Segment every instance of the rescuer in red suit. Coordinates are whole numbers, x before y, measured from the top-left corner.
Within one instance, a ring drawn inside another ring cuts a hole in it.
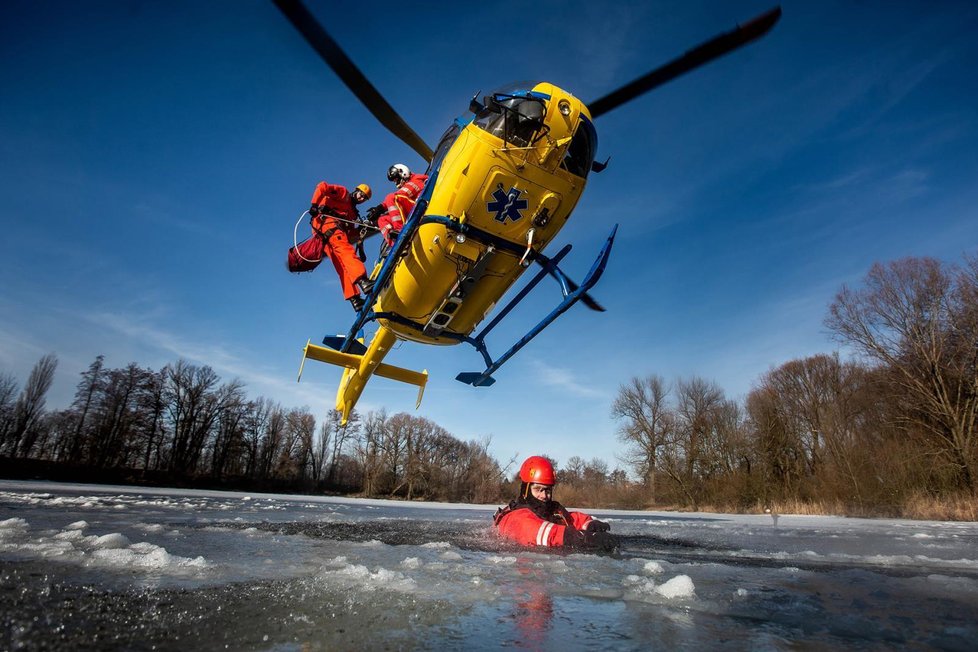
[[[403,164],[395,164],[389,168],[387,176],[396,186],[396,190],[386,196],[382,204],[373,209],[371,215],[376,219],[377,225],[388,246],[392,246],[417,200],[420,196],[428,179],[427,175],[413,173]]]
[[[581,512],[570,512],[552,498],[556,477],[552,464],[543,456],[531,456],[522,463],[519,475],[521,481],[519,497],[504,508],[500,508],[494,517],[494,521],[500,535],[522,545],[611,550],[618,546],[615,539],[609,532],[610,525]]]
[[[368,279],[363,261],[358,258],[354,245],[360,238],[359,214],[356,207],[371,197],[371,189],[365,184],[358,185],[350,192],[343,186],[320,182],[315,188],[309,211],[313,236],[308,240],[290,249],[288,265],[292,272],[309,271],[315,268],[324,256],[330,259],[338,275],[344,296],[358,312],[365,305],[360,293],[368,295],[373,285]]]

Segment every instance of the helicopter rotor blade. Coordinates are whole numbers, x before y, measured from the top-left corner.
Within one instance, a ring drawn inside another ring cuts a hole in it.
[[[424,141],[403,119],[383,97],[309,11],[299,0],[273,0],[276,5],[321,57],[360,101],[388,130],[410,147],[429,163],[434,155],[431,149]]]
[[[781,17],[781,7],[776,7],[768,11],[726,33],[721,34],[688,51],[683,55],[587,105],[592,118],[598,117],[650,90],[655,88],[679,76],[726,54],[766,34]]]

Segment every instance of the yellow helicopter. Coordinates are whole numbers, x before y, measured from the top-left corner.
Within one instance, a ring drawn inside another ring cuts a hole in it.
[[[307,357],[345,368],[335,402],[344,424],[373,374],[419,387],[416,405],[420,405],[428,375],[426,371],[417,372],[383,363],[385,356],[400,339],[434,345],[470,344],[483,356],[485,370],[458,374],[458,380],[477,387],[495,383],[491,374],[578,300],[595,310],[604,310],[588,293],[605,269],[617,229],[614,225],[587,276],[578,286],[558,266],[571,249],[570,243],[550,258],[542,253],[568,220],[583,191],[589,172],[601,172],[607,164],[595,161],[597,141],[594,119],[647,91],[766,34],[781,17],[777,7],[711,40],[588,105],[562,88],[547,82],[516,84],[470,101],[471,116],[455,120],[433,150],[407,125],[298,0],[274,0],[278,7],[341,79],[382,124],[429,162],[427,183],[396,240],[372,271],[373,288],[346,336],[326,337],[322,346],[306,343],[299,378]],[[547,275],[558,281],[562,296],[556,307],[503,354],[493,359],[484,338]],[[500,298],[531,264],[540,267],[527,284],[474,336],[475,329],[492,312]],[[360,330],[370,321],[378,326],[369,344],[365,346]]]

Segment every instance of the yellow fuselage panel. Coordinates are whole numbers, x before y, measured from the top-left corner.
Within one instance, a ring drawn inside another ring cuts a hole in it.
[[[469,225],[526,249],[529,230],[533,229],[532,248],[541,252],[565,224],[583,191],[585,179],[570,174],[558,165],[579,122],[582,103],[550,84],[541,84],[533,90],[549,95],[545,120],[550,132],[530,147],[516,148],[471,123],[465,127],[443,160],[426,213],[460,219]],[[390,285],[380,296],[378,310],[393,312],[423,326],[443,307],[451,295],[459,296],[459,281],[468,277],[475,280],[462,282],[462,295],[445,330],[459,334],[470,334],[525,269],[519,263],[520,255],[494,250],[485,261],[487,246],[471,238],[459,243],[455,233],[440,224],[422,224],[405,257],[397,265]],[[400,338],[434,344],[456,344],[457,340],[424,333],[387,319],[379,322]],[[567,117],[559,113],[558,101],[565,99],[572,109]],[[533,220],[543,212],[546,216],[545,225]]]

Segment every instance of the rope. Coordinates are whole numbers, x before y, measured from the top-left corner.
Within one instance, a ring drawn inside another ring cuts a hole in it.
[[[295,225],[294,230],[293,238],[294,242],[294,248],[296,255],[304,261],[310,263],[317,263],[321,261],[322,257],[317,260],[310,260],[305,258],[301,253],[298,247],[297,236],[297,231],[299,224],[308,213],[308,210],[305,210],[299,217]]]
[[[310,260],[305,258],[298,249],[297,234],[297,230],[300,223],[306,215],[310,215],[307,209],[299,217],[294,228],[293,238],[294,248],[299,258],[306,262],[313,263],[317,263],[321,261],[322,257],[317,260]],[[357,226],[361,228],[367,228],[379,231],[378,227],[365,223],[357,221],[353,221],[342,218],[336,216],[330,215],[329,218],[337,221]]]

